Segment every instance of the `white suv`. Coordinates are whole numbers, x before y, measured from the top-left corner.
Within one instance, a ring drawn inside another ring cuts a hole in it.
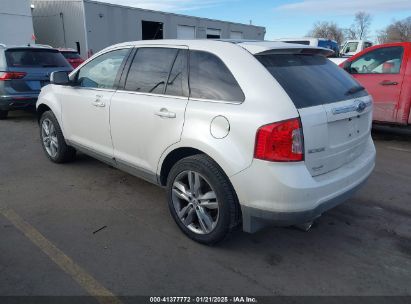
[[[52,84],[43,88],[37,104],[43,148],[50,160],[60,163],[72,160],[78,150],[148,181],[167,188],[167,198],[172,216],[183,232],[196,241],[210,244],[221,240],[242,223],[243,231],[254,232],[268,224],[291,225],[309,223],[326,211],[348,198],[367,178],[374,168],[375,150],[370,134],[372,118],[372,99],[364,89],[344,71],[325,58],[329,50],[307,46],[287,44],[277,42],[176,40],[130,42],[112,46],[95,55],[71,73],[55,72],[51,77]]]

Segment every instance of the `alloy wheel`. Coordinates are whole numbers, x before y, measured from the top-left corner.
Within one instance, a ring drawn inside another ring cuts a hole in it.
[[[50,157],[54,158],[57,156],[58,150],[58,140],[56,130],[53,123],[50,119],[47,118],[43,120],[41,128],[42,139],[44,147],[46,151]]]
[[[183,171],[174,179],[172,190],[172,199],[173,205],[178,217],[185,226],[196,234],[210,234],[215,228],[219,218],[219,205],[216,194],[209,182],[200,173],[193,171]]]

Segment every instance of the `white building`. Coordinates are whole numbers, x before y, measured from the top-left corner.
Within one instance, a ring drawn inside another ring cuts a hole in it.
[[[30,43],[34,43],[33,36],[34,33],[33,28],[32,13],[31,15],[30,0],[1,0],[0,7],[0,43],[8,45],[21,45]]]
[[[83,57],[87,56],[115,43],[138,40],[153,39],[193,39],[222,38],[264,40],[265,28],[256,26],[195,17],[111,4],[90,0],[34,0],[30,2],[34,5],[33,14],[34,27],[38,43],[51,45],[55,47],[65,47],[78,49]]]

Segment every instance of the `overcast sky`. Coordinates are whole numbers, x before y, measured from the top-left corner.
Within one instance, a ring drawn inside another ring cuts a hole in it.
[[[342,27],[349,27],[353,20],[355,12],[361,10],[369,12],[373,17],[371,38],[375,38],[375,32],[383,28],[394,20],[399,20],[411,15],[411,0],[149,0],[148,0],[97,0],[107,2],[178,13],[244,23],[249,23],[251,19],[253,24],[265,26],[267,30],[266,39],[286,37],[297,37],[306,35],[314,22],[319,21],[334,21]]]

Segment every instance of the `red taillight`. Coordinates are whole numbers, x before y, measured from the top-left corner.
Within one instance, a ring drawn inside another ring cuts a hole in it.
[[[254,156],[255,158],[269,161],[284,162],[302,161],[304,159],[303,134],[300,119],[296,118],[290,120],[274,123],[260,127],[257,132]]]
[[[16,79],[21,79],[26,76],[26,73],[24,72],[0,72],[0,81]]]

